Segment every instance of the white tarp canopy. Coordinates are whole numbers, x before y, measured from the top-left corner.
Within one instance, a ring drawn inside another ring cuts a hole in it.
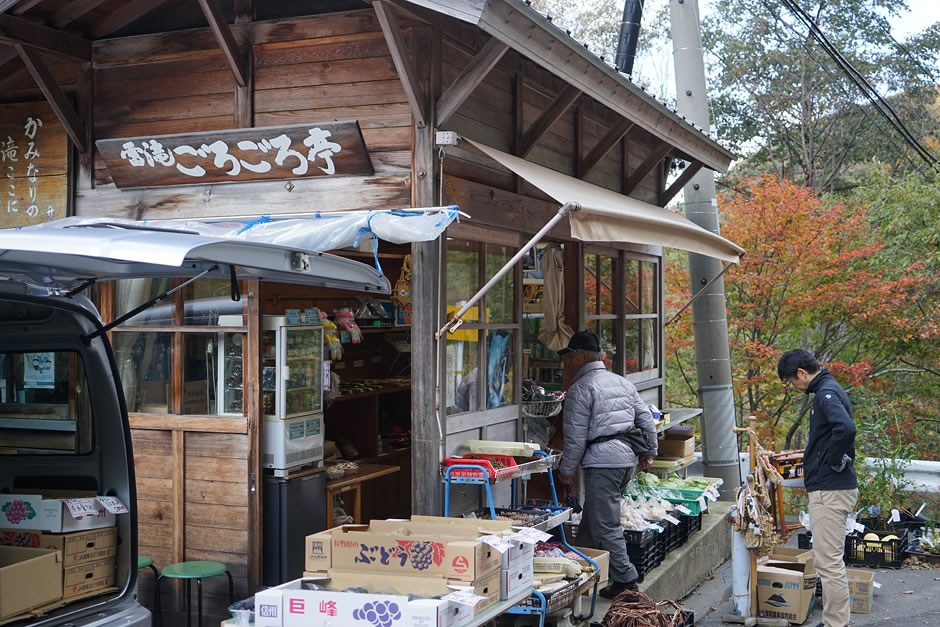
[[[562,204],[570,202],[579,204],[582,210],[568,214],[572,237],[584,241],[609,242],[628,242],[674,248],[717,258],[727,262],[737,263],[745,251],[734,243],[699,226],[677,213],[618,193],[530,162],[477,142],[464,138],[475,147],[511,171],[525,179]]]

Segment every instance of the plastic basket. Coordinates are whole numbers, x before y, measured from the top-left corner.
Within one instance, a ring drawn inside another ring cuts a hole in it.
[[[506,508],[495,508],[495,512],[497,516],[509,514],[522,514],[528,517],[526,520],[510,520],[512,527],[536,527],[549,519],[552,513],[540,510],[519,508],[512,509]],[[489,508],[483,508],[473,512],[476,518],[490,520],[490,512]]]
[[[469,469],[456,469],[450,473],[450,477],[480,478],[487,477],[494,480],[498,478],[499,474],[507,468],[514,470],[516,466],[516,463],[512,456],[492,455],[481,455],[473,457],[452,457],[444,459],[445,468],[456,465],[466,465],[481,466],[480,473]],[[498,462],[502,464],[503,468],[496,469],[492,462]]]
[[[911,539],[906,553],[907,555],[914,556],[928,563],[940,565],[940,554],[927,553],[921,543],[922,537],[918,535]]]
[[[876,541],[872,540],[865,540],[862,536],[853,534],[846,536],[844,558],[847,564],[884,568],[901,568],[909,543],[909,532],[905,529],[900,535],[889,532],[871,532],[883,537],[890,535],[898,535],[898,539]]]
[[[563,394],[559,397],[551,399],[527,401],[523,401],[521,407],[523,417],[543,417],[545,418],[557,416],[561,411],[563,407],[565,398]]]

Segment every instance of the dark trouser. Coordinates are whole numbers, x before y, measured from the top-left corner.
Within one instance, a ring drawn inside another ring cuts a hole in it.
[[[583,469],[584,491],[583,512],[576,539],[577,546],[609,551],[610,555],[609,577],[612,583],[631,583],[639,577],[637,571],[630,561],[627,553],[623,530],[620,521],[620,507],[621,499],[627,484],[636,472],[636,466],[620,468],[587,468]]]

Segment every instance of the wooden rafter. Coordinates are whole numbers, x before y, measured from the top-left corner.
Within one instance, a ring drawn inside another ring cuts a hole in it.
[[[633,172],[627,180],[625,188],[624,194],[629,195],[649,173],[661,163],[665,157],[672,149],[672,145],[668,142],[663,141],[653,148],[647,157]]]
[[[111,34],[117,31],[154,10],[169,0],[133,0],[115,11],[99,22],[94,26],[91,39],[98,39]]]
[[[583,178],[629,131],[635,124],[625,118],[621,118],[595,146],[580,163],[579,172],[579,176]]]
[[[15,15],[20,15],[24,13],[40,3],[43,0],[19,0],[15,5],[10,12]]]
[[[685,169],[682,173],[665,191],[663,195],[663,205],[668,204],[672,199],[699,171],[703,167],[703,163],[699,161],[693,161],[687,165]]]
[[[33,49],[21,43],[15,43],[14,47],[62,124],[70,138],[82,153],[86,152],[87,140],[86,132],[83,124],[39,53]]]
[[[238,87],[244,87],[247,83],[247,70],[245,66],[245,60],[240,51],[230,28],[226,20],[218,0],[197,0],[224,55],[233,72]]]
[[[491,37],[461,72],[444,94],[438,99],[436,121],[438,126],[442,126],[459,108],[485,78],[490,71],[499,61],[509,48],[508,44]]]
[[[383,0],[374,0],[373,6],[394,63],[418,126],[422,128],[426,125],[427,118],[426,105],[426,97],[420,86],[415,69],[403,40],[399,21],[392,9]]]
[[[12,44],[22,44],[41,51],[56,54],[73,60],[84,61],[90,61],[92,48],[91,42],[83,38],[41,25],[31,21],[6,15],[0,15],[0,42]]]
[[[51,21],[52,26],[56,28],[60,28],[70,23],[104,3],[107,0],[72,0],[53,14]]]
[[[517,156],[524,158],[528,154],[538,141],[578,98],[581,94],[580,90],[568,84],[555,100],[523,134],[519,142]]]

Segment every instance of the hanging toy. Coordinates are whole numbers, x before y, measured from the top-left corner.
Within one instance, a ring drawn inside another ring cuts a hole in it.
[[[322,311],[319,314],[321,319],[324,335],[324,342],[328,349],[332,360],[342,360],[342,347],[337,330],[336,324],[329,320],[326,312]]]
[[[355,321],[354,315],[351,309],[345,307],[338,310],[335,315],[336,321],[336,326],[340,329],[348,331],[350,335],[352,344],[357,344],[361,342],[362,338],[362,334],[360,329]]]

